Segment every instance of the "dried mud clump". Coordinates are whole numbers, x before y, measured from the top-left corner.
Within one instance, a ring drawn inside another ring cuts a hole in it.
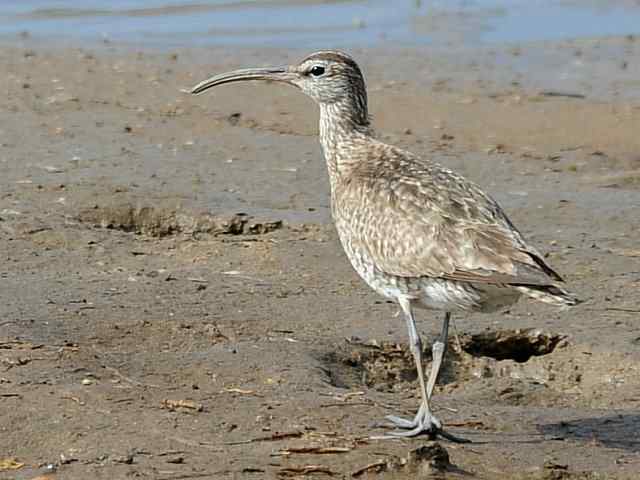
[[[516,480],[614,480],[615,477],[600,473],[586,471],[582,472],[573,471],[566,465],[547,461],[542,467],[535,468],[531,471],[525,472],[519,476],[513,478]]]
[[[417,479],[428,478],[442,478],[446,472],[460,472],[458,468],[451,464],[449,454],[445,448],[437,442],[430,441],[416,448],[409,450],[406,457],[399,457],[393,456],[388,459],[375,462],[359,469],[352,473],[352,478],[372,478],[372,474],[380,475],[380,479],[389,478],[398,478],[398,475],[402,475],[402,478],[413,478]]]
[[[177,209],[148,206],[136,206],[129,203],[119,205],[109,206],[95,206],[79,213],[79,220],[84,223],[88,223],[101,228],[114,229],[157,237],[162,237],[181,233],[188,234],[232,235],[251,234],[265,234],[283,227],[283,222],[279,220],[271,220],[259,221],[243,213],[214,215],[210,213],[193,213],[181,211]]]

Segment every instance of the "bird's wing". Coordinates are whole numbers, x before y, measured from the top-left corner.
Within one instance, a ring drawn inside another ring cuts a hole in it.
[[[390,274],[406,277],[430,276],[462,281],[499,284],[548,285],[554,281],[562,281],[561,277],[547,265],[536,250],[527,244],[496,202],[473,183],[436,164],[415,163],[387,168],[385,173],[365,168],[363,172],[357,172],[352,180],[345,183],[337,201],[337,221],[348,222],[353,241],[370,256],[380,270]],[[345,219],[340,212],[350,212]]]

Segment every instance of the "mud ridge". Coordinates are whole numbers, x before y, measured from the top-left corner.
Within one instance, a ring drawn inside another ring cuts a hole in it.
[[[157,237],[163,237],[181,233],[191,235],[198,234],[221,235],[227,234],[234,235],[250,234],[255,235],[265,234],[284,227],[282,220],[259,220],[244,213],[223,214],[201,213],[188,212],[176,209],[124,203],[119,205],[107,206],[97,206],[81,211],[78,218],[81,222],[91,224],[96,227],[126,231]]]

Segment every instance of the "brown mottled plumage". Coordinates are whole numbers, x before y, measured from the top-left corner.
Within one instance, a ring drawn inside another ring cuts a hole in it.
[[[330,176],[332,213],[340,239],[347,255],[358,274],[377,292],[398,302],[404,312],[409,332],[410,344],[418,370],[422,399],[420,408],[413,421],[391,416],[387,417],[393,424],[409,431],[393,432],[384,438],[421,434],[440,435],[455,441],[462,440],[442,430],[440,422],[431,414],[429,402],[445,351],[450,314],[454,310],[492,311],[515,302],[522,295],[559,306],[575,305],[578,299],[557,285],[563,280],[525,240],[496,202],[476,185],[445,167],[375,139],[370,126],[364,78],[357,64],[347,54],[337,51],[321,51],[311,54],[295,66],[238,70],[212,77],[193,88],[192,93],[198,94],[214,86],[242,80],[275,80],[294,85],[316,101],[320,108],[320,139]],[[413,306],[446,311],[441,338],[433,344],[433,364],[427,385],[424,379],[421,342],[415,326]]]

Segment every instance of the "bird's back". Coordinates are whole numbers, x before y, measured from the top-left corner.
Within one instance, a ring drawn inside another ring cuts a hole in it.
[[[423,160],[413,154],[370,138],[354,139],[340,154],[349,160],[341,163],[332,183],[333,212],[339,235],[352,262],[370,263],[378,274],[407,279],[427,278],[475,285],[482,289],[491,290],[489,286],[506,287],[551,303],[572,304],[575,299],[555,284],[563,280],[524,239],[497,203],[478,186],[439,164]]]

